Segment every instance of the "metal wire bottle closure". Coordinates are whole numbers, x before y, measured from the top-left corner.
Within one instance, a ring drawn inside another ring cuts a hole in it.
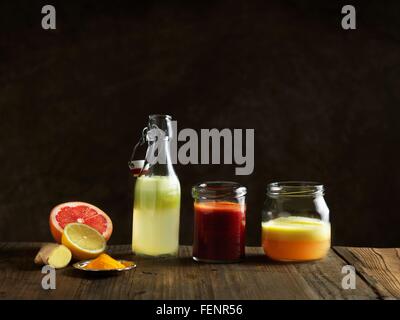
[[[146,142],[146,137],[148,129],[146,126],[145,128],[143,128],[141,136],[139,140],[135,145],[132,152],[130,159],[128,162],[128,166],[133,175],[136,177],[140,175],[144,167],[144,161],[143,159],[137,160],[135,160],[135,155],[138,147],[143,146]]]

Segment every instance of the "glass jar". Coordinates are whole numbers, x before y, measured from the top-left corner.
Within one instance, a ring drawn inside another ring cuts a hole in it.
[[[181,196],[180,183],[172,165],[170,151],[170,147],[172,135],[171,117],[167,115],[149,115],[148,127],[144,129],[145,138],[147,145],[146,159],[135,184],[133,217],[132,250],[138,255],[154,257],[167,256],[173,256],[177,255],[179,247],[180,198]]]
[[[246,206],[245,202],[246,188],[235,182],[216,181],[214,182],[206,182],[195,185],[192,189],[192,195],[194,199],[194,228],[193,259],[196,261],[214,263],[238,262],[245,256],[245,226]]]
[[[325,257],[329,250],[331,241],[331,228],[329,220],[329,210],[324,199],[324,188],[322,184],[314,182],[303,182],[292,181],[288,182],[276,182],[268,184],[267,193],[267,198],[264,204],[262,216],[262,244],[265,254],[273,260],[284,261],[304,261],[315,260]]]

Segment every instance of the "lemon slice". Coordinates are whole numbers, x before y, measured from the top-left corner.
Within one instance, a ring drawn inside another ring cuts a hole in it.
[[[69,223],[64,229],[62,237],[62,244],[69,248],[74,258],[81,260],[87,259],[91,259],[96,257],[105,251],[106,245],[106,241],[104,237],[95,229],[85,224],[77,223]]]

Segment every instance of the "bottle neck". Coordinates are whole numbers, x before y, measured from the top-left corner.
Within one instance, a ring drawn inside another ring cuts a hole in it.
[[[148,147],[146,155],[146,162],[148,166],[148,175],[159,175],[164,176],[175,175],[175,173],[172,162],[171,157],[170,148],[171,150],[171,141],[167,139],[159,141],[148,141]]]
[[[153,175],[170,176],[175,175],[172,163],[171,154],[171,141],[173,132],[171,122],[171,117],[168,115],[155,114],[149,116],[149,120],[146,135],[148,146],[146,154],[146,162],[145,167],[146,175]]]

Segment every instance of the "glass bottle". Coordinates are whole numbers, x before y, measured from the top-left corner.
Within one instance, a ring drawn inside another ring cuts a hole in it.
[[[132,240],[132,250],[138,255],[155,257],[166,256],[173,256],[177,255],[179,247],[180,195],[180,184],[172,164],[170,151],[172,135],[171,117],[167,115],[150,115],[147,129],[144,130],[145,137],[148,144],[144,166],[136,181],[134,193],[133,225]]]
[[[211,181],[195,185],[192,189],[192,195],[194,199],[194,228],[193,259],[200,262],[224,263],[231,262],[237,262],[244,258],[245,252],[245,239],[246,209],[245,196],[247,191],[245,187],[235,182],[219,181]]]
[[[265,254],[273,260],[284,261],[306,261],[319,259],[324,257],[329,251],[331,240],[331,228],[329,220],[329,210],[324,198],[324,185],[314,182],[291,181],[289,182],[278,182],[270,183],[267,188],[267,198],[264,204],[262,216],[262,244]]]

